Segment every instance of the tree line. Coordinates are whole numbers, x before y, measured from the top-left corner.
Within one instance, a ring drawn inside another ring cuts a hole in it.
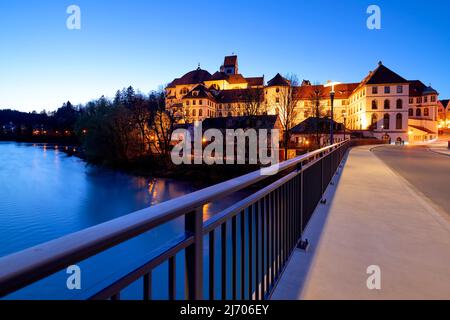
[[[147,95],[137,92],[131,86],[117,91],[114,99],[109,99],[103,96],[84,105],[73,106],[69,101],[55,112],[28,113],[10,110],[0,110],[0,137],[31,138],[35,137],[50,138],[58,137],[62,139],[70,137],[75,138],[82,147],[84,157],[91,163],[114,165],[125,165],[137,160],[150,158],[167,163],[170,156],[170,140],[175,121],[170,113],[165,110],[165,96],[163,90],[152,92]]]

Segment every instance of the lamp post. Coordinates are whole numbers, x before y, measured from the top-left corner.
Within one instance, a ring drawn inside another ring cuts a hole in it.
[[[346,123],[347,117],[347,113],[346,109],[343,113],[344,121],[344,142],[346,139]]]
[[[330,131],[330,145],[333,145],[334,143],[334,106],[335,90],[335,86],[341,83],[339,82],[335,82],[329,81],[323,86],[326,87],[331,87],[330,95],[331,105],[331,112]]]

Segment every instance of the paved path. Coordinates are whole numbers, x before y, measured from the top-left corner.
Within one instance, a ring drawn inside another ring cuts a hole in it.
[[[446,156],[430,152],[427,147],[414,147],[410,146],[406,147],[387,146],[373,149],[374,153],[381,159],[394,171],[399,174],[404,178],[420,193],[430,199],[437,210],[444,210],[450,217],[450,158]]]
[[[329,203],[325,206],[319,206],[305,233],[312,244],[307,252],[296,251],[290,262],[274,294],[272,299],[450,299],[450,222],[447,215],[434,209],[429,201],[419,196],[404,179],[394,172],[367,147],[359,147],[351,150],[344,169],[338,179],[336,187],[330,186],[326,195]],[[367,268],[372,265],[378,265],[381,269],[381,290],[369,290],[366,284],[368,276]]]

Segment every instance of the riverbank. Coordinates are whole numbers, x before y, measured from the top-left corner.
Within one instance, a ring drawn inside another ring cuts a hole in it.
[[[171,165],[165,165],[163,161],[153,157],[141,158],[125,163],[94,163],[87,160],[85,154],[81,145],[72,139],[43,139],[43,137],[26,137],[5,139],[5,137],[1,137],[0,142],[11,142],[36,145],[47,150],[56,150],[63,152],[69,156],[78,158],[84,161],[88,166],[108,169],[114,171],[141,178],[159,178],[174,179],[180,181],[190,182],[194,186],[198,188],[206,187],[215,184],[258,170],[260,166],[252,165],[215,165],[211,166],[207,165],[183,165],[179,166]]]

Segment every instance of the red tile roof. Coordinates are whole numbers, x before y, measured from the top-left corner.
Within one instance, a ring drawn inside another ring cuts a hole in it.
[[[264,77],[250,77],[246,78],[247,83],[248,81],[249,86],[263,86],[264,84]]]
[[[237,58],[239,58],[235,55],[231,56],[226,56],[224,60],[224,67],[234,67],[237,63]]]
[[[290,86],[290,81],[285,78],[278,73],[277,74],[277,75],[269,81],[267,85],[270,87],[271,86]]]
[[[320,95],[321,99],[327,99],[330,97],[331,89],[330,87],[325,87],[322,85],[305,85],[303,86],[295,87],[293,91],[297,99],[304,100],[312,99],[316,94]],[[340,84],[335,86],[335,99],[348,99],[352,93],[359,85],[359,83],[350,83],[346,84]]]
[[[196,70],[194,70],[185,74],[185,75],[180,78],[175,79],[171,84],[169,84],[168,88],[172,88],[178,85],[199,84],[210,79],[212,75],[207,71],[199,68]]]

